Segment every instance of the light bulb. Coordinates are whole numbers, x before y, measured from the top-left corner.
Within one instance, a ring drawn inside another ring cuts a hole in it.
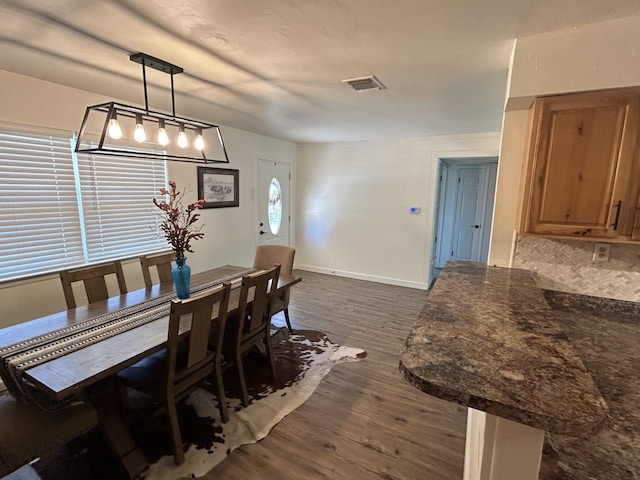
[[[202,134],[202,130],[203,129],[199,128],[196,130],[195,147],[195,148],[201,151],[204,150],[204,140]]]
[[[122,138],[122,131],[118,121],[116,113],[113,113],[109,121],[108,129],[108,133],[110,137],[116,140]]]
[[[165,123],[164,119],[159,119],[158,141],[159,145],[165,146],[169,144],[169,138],[166,130]]]
[[[185,128],[183,123],[179,123],[179,132],[177,142],[178,146],[182,148],[186,148],[188,145],[188,140],[185,132]]]
[[[134,134],[134,138],[137,142],[141,143],[146,141],[146,134],[144,128],[141,114],[136,114],[136,124]]]

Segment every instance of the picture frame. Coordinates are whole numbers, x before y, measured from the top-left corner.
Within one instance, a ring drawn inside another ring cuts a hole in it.
[[[235,207],[239,207],[239,170],[234,169],[203,167],[197,167],[198,187],[198,199],[203,199],[205,202],[202,208],[212,208]]]

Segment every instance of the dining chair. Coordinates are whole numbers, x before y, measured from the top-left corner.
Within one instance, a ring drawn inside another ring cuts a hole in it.
[[[153,284],[151,276],[150,267],[155,266],[160,284],[167,283],[171,283],[173,280],[171,271],[172,265],[171,263],[175,257],[175,253],[171,252],[170,253],[148,256],[141,256],[139,260],[141,265],[145,287],[147,289],[151,288]]]
[[[87,297],[88,303],[92,303],[107,299],[110,296],[107,288],[106,277],[108,275],[114,274],[116,277],[120,294],[127,294],[127,289],[121,262],[117,260],[111,262],[92,266],[66,270],[59,272],[65,299],[68,309],[76,308],[76,302],[73,291],[72,284],[76,282],[83,281]]]
[[[0,477],[7,475],[35,459],[42,456],[51,451],[90,431],[98,425],[98,415],[95,408],[87,402],[75,402],[68,406],[52,412],[46,411],[33,404],[26,404],[5,393],[0,395]]]
[[[291,275],[292,273],[295,254],[295,249],[289,246],[275,245],[259,245],[256,250],[253,267],[259,269],[267,269],[272,267],[277,264],[281,265],[280,275]],[[272,309],[272,316],[283,311],[289,332],[293,332],[292,331],[289,315],[290,288],[287,288],[277,292]]]
[[[228,417],[221,365],[221,346],[223,341],[231,286],[230,281],[208,292],[187,299],[171,301],[166,349],[143,359],[137,363],[120,371],[117,375],[125,400],[128,387],[141,392],[162,403],[167,417],[175,463],[179,465],[184,462],[184,451],[177,413],[176,403],[184,398],[211,376],[215,377],[220,414],[223,422],[228,422]],[[212,322],[214,307],[219,304],[216,320]],[[215,339],[212,347],[208,345],[211,336]]]
[[[242,278],[237,314],[232,318],[230,318],[222,348],[224,360],[235,366],[242,393],[242,406],[248,406],[248,393],[243,365],[243,358],[255,347],[264,348],[271,371],[272,377],[276,377],[275,363],[270,342],[271,310],[274,301],[281,266],[277,265],[265,271],[247,275]]]

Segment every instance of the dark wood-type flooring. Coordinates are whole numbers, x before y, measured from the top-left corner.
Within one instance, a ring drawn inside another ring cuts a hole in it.
[[[403,381],[398,370],[399,351],[427,297],[427,291],[387,285],[307,272],[296,271],[304,280],[292,289],[290,312],[293,328],[321,330],[334,342],[367,350],[367,358],[360,362],[339,365],[332,370],[309,400],[279,423],[266,438],[256,444],[242,446],[204,477],[208,480],[219,479],[378,479],[461,480],[463,472],[466,408],[428,396]],[[284,318],[280,314],[274,318],[274,325],[284,325]]]
[[[366,360],[335,366],[308,401],[275,426],[269,435],[259,443],[240,447],[203,478],[207,480],[320,479],[461,480],[463,475],[466,408],[428,396],[403,381],[398,370],[399,351],[429,294],[425,291],[296,270],[304,280],[292,289],[290,311],[293,328],[319,330],[338,344],[361,348],[367,351]],[[85,460],[69,461],[69,452],[65,451],[65,462],[50,462],[54,468],[50,478],[94,479],[95,468],[90,468]],[[545,467],[553,466],[552,452],[545,452],[540,480],[562,479]],[[99,477],[111,479],[104,458],[98,460]],[[286,325],[281,312],[272,322],[277,326]],[[84,446],[80,442],[79,458],[85,459]]]

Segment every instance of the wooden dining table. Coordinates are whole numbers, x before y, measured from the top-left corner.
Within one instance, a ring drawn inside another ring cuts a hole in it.
[[[158,284],[149,289],[141,289],[100,302],[82,306],[0,329],[0,356],[9,347],[67,329],[74,329],[94,320],[106,317],[117,320],[126,318],[136,306],[153,304],[158,316],[138,326],[107,335],[102,339],[88,339],[86,345],[28,367],[20,372],[22,377],[31,387],[41,391],[46,397],[59,402],[85,394],[98,410],[100,426],[110,447],[120,460],[129,477],[136,478],[147,466],[147,462],[131,437],[122,419],[119,402],[119,393],[115,373],[160,350],[166,346],[168,327],[168,306],[173,290],[173,284]],[[199,285],[210,289],[224,281],[231,281],[233,286],[229,304],[230,316],[237,310],[241,277],[255,271],[251,268],[227,265],[192,275],[192,293]],[[299,276],[280,276],[277,287],[280,291],[288,289],[300,281]],[[186,322],[182,329],[185,334],[188,330]],[[3,378],[6,385],[11,378]]]

